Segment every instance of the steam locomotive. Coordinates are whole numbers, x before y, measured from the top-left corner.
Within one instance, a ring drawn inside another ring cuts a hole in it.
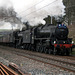
[[[43,53],[45,53],[57,55],[70,55],[72,52],[72,48],[74,48],[75,46],[73,40],[72,42],[72,38],[68,38],[68,34],[69,32],[67,26],[63,24],[59,24],[56,26],[57,25],[48,24],[46,25],[38,26],[31,28],[25,29],[27,30],[18,31],[14,31],[14,32],[2,37],[0,37],[0,44],[6,45],[13,46],[17,48],[22,48],[27,50],[31,50]]]

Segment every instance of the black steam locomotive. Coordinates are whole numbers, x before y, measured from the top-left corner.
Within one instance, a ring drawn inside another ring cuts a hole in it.
[[[58,24],[57,26],[55,25],[50,24],[46,25],[38,26],[35,27],[20,31],[15,31],[11,34],[5,35],[7,36],[0,37],[0,43],[4,45],[4,44],[7,45],[13,46],[17,48],[22,48],[27,50],[31,50],[43,53],[54,54],[54,55],[58,54],[63,55],[70,55],[72,51],[72,48],[74,48],[74,44],[73,43],[72,38],[68,38],[68,34],[69,32],[67,27],[63,24]]]

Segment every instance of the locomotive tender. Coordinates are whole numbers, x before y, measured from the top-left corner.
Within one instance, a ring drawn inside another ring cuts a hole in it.
[[[72,40],[72,38],[68,38],[68,34],[69,32],[67,26],[66,26],[63,24],[59,24],[56,26],[57,25],[47,24],[49,25],[38,26],[31,28],[21,31],[15,31],[11,34],[5,35],[7,36],[0,37],[0,43],[3,44],[7,45],[11,45],[17,48],[21,48],[29,50],[31,50],[44,53],[52,54],[57,55],[55,54],[66,55],[70,55],[72,51],[72,47],[73,49],[75,45],[74,44]]]

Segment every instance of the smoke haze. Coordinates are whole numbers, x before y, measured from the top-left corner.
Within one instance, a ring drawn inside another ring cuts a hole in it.
[[[4,0],[6,1],[0,0],[0,7],[6,7],[6,9],[11,8],[13,8],[16,13],[17,13],[17,17],[19,17],[20,18],[22,22],[27,22],[28,21],[30,25],[35,26],[33,25],[41,24],[39,23],[45,24],[45,21],[43,19],[49,15],[52,16],[64,16],[65,15],[65,11],[64,10],[65,6],[63,4],[62,0]]]

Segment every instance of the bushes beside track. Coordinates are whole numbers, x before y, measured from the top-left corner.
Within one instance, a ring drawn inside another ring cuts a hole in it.
[[[71,39],[72,37],[75,45],[75,25],[70,25],[68,26],[69,30],[69,36]],[[75,49],[74,47],[72,54],[73,55],[75,55]]]

